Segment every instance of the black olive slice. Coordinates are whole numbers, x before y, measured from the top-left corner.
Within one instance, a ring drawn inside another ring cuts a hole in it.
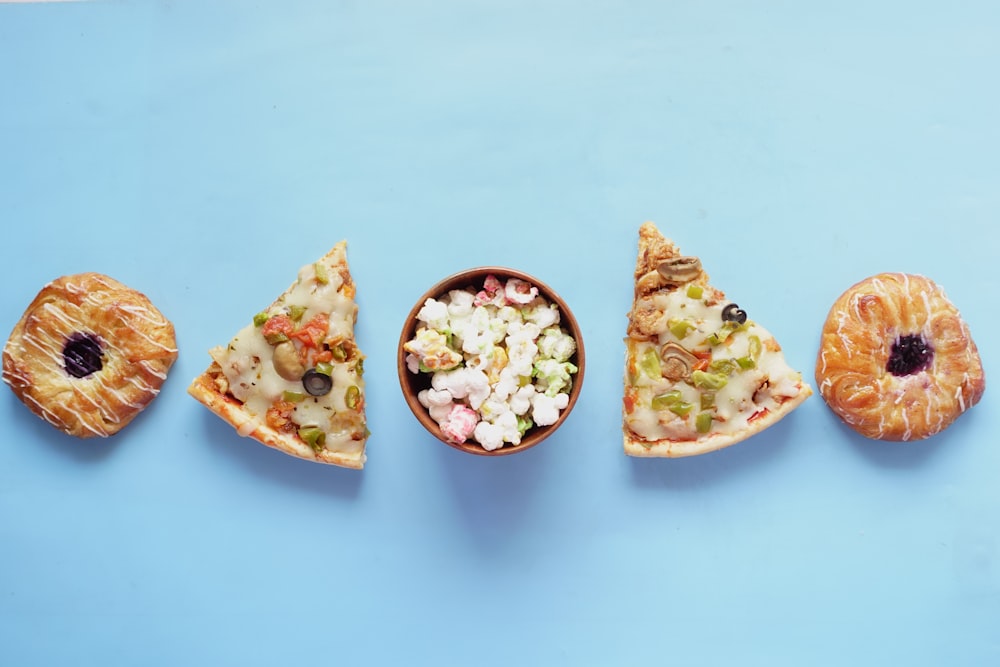
[[[308,369],[302,377],[302,384],[307,393],[313,396],[321,396],[325,395],[331,391],[333,384],[332,378],[328,375],[319,372],[314,369]]]
[[[723,308],[722,315],[723,321],[734,322],[741,325],[745,323],[747,319],[747,314],[744,310],[739,308],[737,304],[731,303]]]

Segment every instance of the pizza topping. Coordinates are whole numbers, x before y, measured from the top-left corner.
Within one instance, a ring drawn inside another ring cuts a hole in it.
[[[305,370],[304,364],[301,362],[299,354],[294,344],[289,339],[280,343],[275,346],[272,361],[275,371],[283,378],[290,381],[295,381],[301,379]]]
[[[700,260],[695,257],[677,257],[662,261],[657,264],[656,271],[667,283],[681,284],[693,281],[702,273],[702,266]]]
[[[676,319],[668,319],[668,326],[671,332],[676,338],[681,339],[685,338],[691,331],[696,329],[697,325],[689,319]]]
[[[350,385],[345,392],[345,405],[350,409],[357,409],[361,398],[359,388],[355,385]]]
[[[660,371],[663,377],[676,382],[690,377],[693,367],[697,363],[698,358],[678,343],[671,341],[664,345],[660,353],[661,358]]]
[[[642,356],[639,363],[639,367],[645,374],[651,378],[656,378],[663,375],[660,362],[660,358],[655,349],[648,349]]]
[[[328,284],[330,280],[328,272],[325,265],[320,262],[316,262],[313,266],[314,267],[315,279],[318,284],[323,285]]]
[[[657,411],[668,410],[681,417],[685,417],[692,411],[694,406],[690,403],[683,400],[683,393],[679,390],[670,390],[670,391],[654,396],[651,402],[651,407]]]
[[[318,313],[294,332],[289,334],[308,348],[318,348],[326,336],[329,326],[328,316],[324,313]]]
[[[694,386],[702,389],[719,390],[726,386],[728,382],[728,375],[721,373],[712,373],[696,370],[691,375],[691,381]]]
[[[305,388],[306,392],[313,396],[322,396],[328,394],[331,390],[333,386],[333,381],[329,374],[320,373],[317,369],[308,369],[301,378],[303,387]]]
[[[683,290],[657,293],[648,297],[651,307],[659,313],[650,332],[652,339],[628,339],[628,369],[631,391],[626,394],[626,422],[634,434],[649,441],[665,439],[687,440],[717,433],[730,433],[746,427],[753,415],[797,394],[800,377],[786,365],[772,337],[734,304],[707,298],[709,291],[703,288],[702,292]]]
[[[706,339],[706,343],[712,346],[717,346],[727,342],[731,335],[737,332],[745,329],[745,319],[743,324],[733,321],[727,321],[717,330],[712,332]]]
[[[700,434],[708,433],[711,429],[713,418],[713,412],[704,411],[697,414],[696,421],[695,420],[696,431]]]
[[[722,313],[722,320],[725,322],[734,322],[741,325],[747,321],[747,314],[744,310],[739,308],[737,304],[731,303],[723,308]]]
[[[348,355],[344,345],[341,343],[331,346],[328,351],[331,353],[331,359],[338,362],[342,362],[346,361]]]
[[[326,434],[324,430],[316,426],[307,426],[298,428],[298,434],[301,439],[314,450],[318,450],[323,448],[325,444]]]
[[[269,317],[263,325],[261,329],[261,333],[269,344],[274,345],[287,341],[295,329],[294,324],[289,316],[284,314],[280,314]]]

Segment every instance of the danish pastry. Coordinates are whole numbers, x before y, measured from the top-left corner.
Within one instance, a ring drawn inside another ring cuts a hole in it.
[[[983,365],[966,323],[938,285],[926,277],[902,273],[884,273],[867,278],[848,289],[835,301],[824,324],[816,369],[818,389],[830,408],[853,429],[868,438],[901,441],[926,438],[939,432],[980,400],[986,386]]]
[[[177,355],[174,327],[144,295],[107,276],[96,273],[84,273],[57,278],[42,289],[16,324],[2,352],[3,379],[31,411],[65,433],[82,438],[111,436],[121,430],[156,397]]]

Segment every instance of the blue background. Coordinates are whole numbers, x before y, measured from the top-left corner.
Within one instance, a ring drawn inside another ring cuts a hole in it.
[[[904,444],[867,441],[841,425],[817,395],[771,430],[728,450],[685,460],[631,460],[621,452],[619,411],[624,337],[638,225],[648,218],[704,264],[715,282],[780,339],[790,363],[812,380],[821,324],[833,300],[855,281],[884,270],[927,274],[946,288],[979,343],[989,382],[997,376],[997,222],[1000,215],[1000,5],[992,2],[378,2],[162,2],[0,5],[0,217],[3,221],[0,330],[9,331],[42,284],[62,274],[100,270],[146,293],[176,325],[181,354],[160,396],[129,428],[108,441],[78,441],[50,429],[4,388],[0,397],[0,663],[5,665],[500,664],[1000,664],[1000,500],[995,388],[946,432],[927,441]],[[394,354],[404,316],[424,289],[454,270],[499,263],[535,274],[563,294],[583,327],[589,360],[582,398],[564,427],[542,447],[494,460],[458,453],[425,434],[402,402]],[[369,461],[362,473],[302,462],[241,438],[184,392],[208,355],[290,283],[296,271],[344,237],[358,286],[360,343],[368,356]]]

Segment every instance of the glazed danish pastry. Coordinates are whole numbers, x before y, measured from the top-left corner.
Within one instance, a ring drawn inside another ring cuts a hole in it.
[[[851,287],[835,301],[824,324],[816,369],[816,380],[821,394],[831,409],[857,432],[869,438],[902,441],[925,438],[938,433],[980,400],[986,386],[982,363],[966,323],[938,285],[924,276],[901,273],[883,273],[866,279]]]
[[[144,295],[107,276],[96,273],[84,273],[59,278],[43,287],[15,326],[2,352],[3,379],[31,411],[65,433],[82,438],[111,436],[121,430],[156,397],[177,355],[174,327]]]

